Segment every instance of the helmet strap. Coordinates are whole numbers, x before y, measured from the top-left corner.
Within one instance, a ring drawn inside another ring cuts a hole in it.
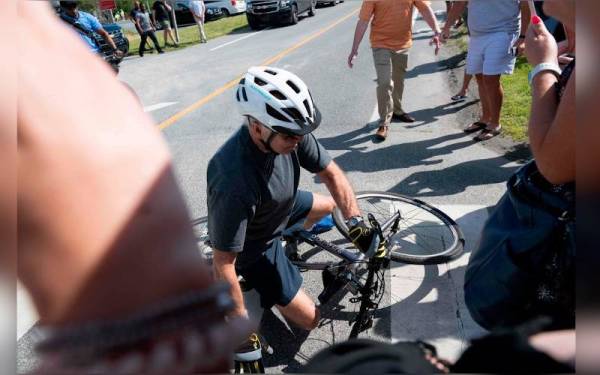
[[[263,141],[261,138],[261,141],[263,145],[268,151],[273,153],[277,155],[278,153],[273,150],[271,146],[271,143],[273,139],[277,133],[271,130],[271,133],[267,139],[267,141]]]

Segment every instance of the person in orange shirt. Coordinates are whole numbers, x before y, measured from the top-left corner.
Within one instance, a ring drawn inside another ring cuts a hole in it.
[[[382,140],[387,138],[390,123],[392,118],[404,122],[413,122],[416,120],[403,110],[401,103],[404,87],[404,78],[408,63],[408,53],[412,43],[412,16],[414,7],[418,10],[435,34],[431,42],[435,46],[437,55],[440,47],[440,30],[437,21],[428,1],[418,0],[363,0],[356,27],[351,51],[348,57],[348,66],[352,68],[362,39],[370,23],[371,27],[370,38],[377,78],[377,95],[378,109],[380,118],[376,138]]]

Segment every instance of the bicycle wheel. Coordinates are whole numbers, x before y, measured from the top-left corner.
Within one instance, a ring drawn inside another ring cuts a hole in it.
[[[212,263],[213,253],[209,238],[208,232],[208,228],[207,217],[201,217],[196,219],[191,222],[193,229],[197,242],[198,247],[201,254],[209,263]]]
[[[391,259],[396,261],[415,264],[430,264],[443,263],[456,257],[462,253],[464,246],[464,239],[461,231],[457,224],[448,216],[440,210],[421,201],[393,193],[368,191],[359,193],[356,196],[360,210],[365,217],[369,213],[373,214],[377,221],[381,224],[388,220],[395,212],[400,211],[401,215],[398,232],[389,239],[391,243]],[[334,223],[341,234],[349,240],[347,225],[340,210],[336,208],[333,214]]]

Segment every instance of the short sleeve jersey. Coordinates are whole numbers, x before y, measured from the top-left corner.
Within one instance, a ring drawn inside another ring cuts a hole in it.
[[[152,23],[151,23],[149,15],[146,13],[140,11],[136,13],[136,18],[138,21],[142,30],[144,32],[153,30],[152,29]]]
[[[210,161],[207,170],[207,187],[208,227],[212,246],[218,250],[239,253],[236,262],[237,267],[242,268],[251,264],[269,247],[273,240],[281,235],[289,220],[298,187],[301,167],[313,173],[317,173],[325,169],[332,159],[328,153],[312,134],[306,135],[299,144],[297,150],[287,155],[280,155],[262,152],[252,141],[247,127],[243,126],[220,148]]]
[[[384,48],[396,51],[412,47],[412,15],[416,0],[363,0],[359,15],[359,19],[366,22],[371,21],[370,41],[372,48]]]

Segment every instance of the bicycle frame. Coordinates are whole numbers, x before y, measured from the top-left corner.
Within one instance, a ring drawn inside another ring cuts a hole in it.
[[[354,324],[349,338],[356,338],[358,334],[372,326],[372,316],[367,314],[371,311],[375,311],[378,307],[378,302],[372,301],[372,295],[376,294],[377,284],[373,285],[375,274],[389,265],[390,244],[389,240],[398,230],[398,224],[402,214],[398,212],[380,226],[372,215],[368,216],[372,226],[377,233],[374,237],[370,247],[365,253],[359,252],[353,252],[324,240],[317,235],[303,230],[299,230],[292,233],[291,239],[304,241],[311,245],[327,251],[342,260],[337,263],[309,263],[291,259],[294,264],[301,268],[327,271],[330,266],[339,269],[328,285],[324,285],[324,290],[318,297],[321,303],[325,303],[342,288],[346,288],[354,295],[361,293],[356,302],[360,301],[360,308],[355,320],[350,322]],[[368,272],[366,281],[362,285],[355,272],[359,263],[367,263]],[[384,254],[376,256],[376,252],[382,241],[387,241],[387,248]],[[383,232],[390,228],[389,234],[384,238]]]

